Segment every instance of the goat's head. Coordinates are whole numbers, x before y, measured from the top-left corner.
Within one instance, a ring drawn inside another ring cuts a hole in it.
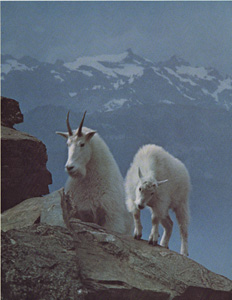
[[[158,181],[154,178],[150,179],[148,179],[143,176],[141,171],[139,167],[138,169],[138,172],[139,180],[138,184],[136,188],[136,198],[135,202],[136,206],[138,209],[142,209],[146,207],[149,202],[154,196],[156,192],[158,187],[164,183],[168,181],[168,179],[160,181]]]
[[[92,153],[91,148],[90,141],[96,132],[97,131],[90,131],[84,133],[82,129],[86,113],[84,113],[83,117],[78,129],[76,131],[72,131],[69,122],[69,113],[68,111],[66,122],[67,124],[68,132],[55,132],[58,134],[66,138],[67,139],[68,153],[68,159],[66,163],[65,168],[68,173],[71,177],[75,177],[80,174],[84,177],[86,174],[86,166],[90,160]]]

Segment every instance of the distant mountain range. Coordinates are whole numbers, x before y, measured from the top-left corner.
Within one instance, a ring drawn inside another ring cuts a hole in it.
[[[175,56],[171,57],[168,61],[162,62],[156,64],[133,53],[130,48],[120,55],[102,55],[94,57],[82,57],[72,62],[65,62],[58,60],[53,64],[40,62],[30,57],[24,57],[20,59],[16,59],[8,55],[3,55],[1,68],[2,94],[19,100],[24,111],[43,105],[61,105],[76,111],[83,111],[87,107],[89,112],[100,111],[110,111],[135,105],[164,103],[169,105],[178,104],[196,105],[204,107],[215,106],[230,110],[232,105],[232,77],[228,76],[224,77],[214,68],[194,67],[187,62]]]

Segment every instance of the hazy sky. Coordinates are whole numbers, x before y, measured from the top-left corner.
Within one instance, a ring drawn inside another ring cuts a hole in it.
[[[28,55],[43,61],[53,62],[57,59],[62,59],[66,61],[71,61],[80,56],[102,54],[116,54],[131,48],[136,54],[141,55],[155,62],[168,59],[172,55],[176,54],[195,65],[211,65],[222,71],[232,74],[232,2],[129,2],[75,2],[49,2],[18,1],[16,2],[2,2],[2,53],[11,54],[17,58]]]

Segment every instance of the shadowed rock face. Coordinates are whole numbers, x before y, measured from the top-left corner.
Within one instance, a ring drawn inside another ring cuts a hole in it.
[[[76,219],[69,219],[70,231],[62,227],[43,224],[38,224],[19,230],[11,230],[2,234],[2,296],[4,300],[25,299],[69,300],[84,299],[88,300],[97,299],[153,300],[158,299],[184,299],[193,300],[197,299],[206,300],[210,299],[219,300],[230,300],[232,296],[232,283],[229,279],[211,272],[190,259],[164,248],[150,246],[144,241],[138,241],[128,236],[124,236],[110,232],[95,224],[82,222]]]
[[[4,97],[1,97],[1,125],[4,126],[11,128],[13,128],[14,123],[15,124],[22,123],[23,121],[23,116],[21,112],[19,107],[19,103],[16,101],[15,100]]]
[[[28,198],[40,196],[49,193],[48,185],[52,183],[51,173],[46,169],[47,155],[45,145],[37,139],[27,134],[5,126],[1,126],[1,168],[2,172],[1,177],[1,187],[2,211],[12,207],[15,205]],[[4,97],[2,101],[4,108],[2,113],[3,115],[4,124],[13,126],[13,121],[17,123],[21,119],[13,116],[13,112],[20,116],[18,104],[15,100],[10,101],[11,99],[4,101]],[[7,122],[7,116],[12,118]],[[8,114],[5,117],[4,110]]]

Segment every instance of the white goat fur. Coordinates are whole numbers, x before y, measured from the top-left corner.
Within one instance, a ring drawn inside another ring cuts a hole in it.
[[[133,227],[133,220],[131,214],[127,211],[125,201],[125,192],[123,180],[119,169],[108,147],[98,134],[89,128],[83,127],[81,137],[77,136],[77,130],[72,134],[57,132],[59,134],[67,138],[67,142],[69,149],[69,156],[66,165],[66,169],[69,174],[65,187],[65,193],[71,196],[79,213],[80,219],[96,223],[110,230],[124,234],[131,234]],[[69,172],[69,166],[71,163],[73,170]],[[86,159],[86,150],[88,158]]]
[[[160,244],[167,248],[172,232],[173,223],[169,215],[169,209],[174,210],[180,228],[181,242],[181,248],[180,253],[184,255],[188,255],[188,237],[189,207],[188,200],[190,189],[190,178],[187,170],[182,162],[168,153],[161,147],[152,144],[146,145],[139,149],[127,173],[125,183],[127,203],[128,210],[133,214],[135,227],[134,232],[134,237],[139,240],[142,235],[142,227],[140,219],[140,209],[144,208],[146,205],[150,207],[152,215],[152,229],[149,238],[149,244],[156,245],[159,237],[158,228],[160,222],[164,228],[164,230]]]

